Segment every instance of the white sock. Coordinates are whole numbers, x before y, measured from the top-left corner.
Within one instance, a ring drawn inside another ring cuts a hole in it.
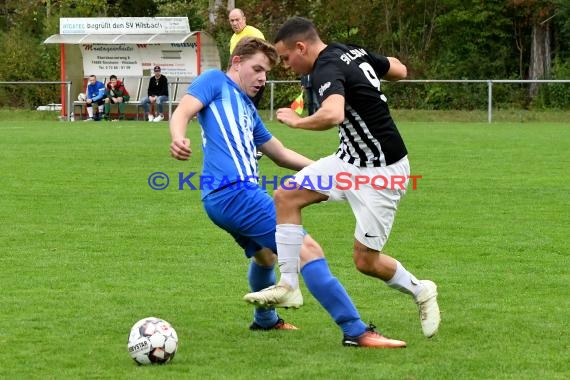
[[[301,225],[287,224],[279,224],[276,228],[276,238],[278,257],[278,263],[281,275],[280,281],[295,289],[299,287],[300,254],[304,238],[304,231]]]
[[[87,110],[89,118],[93,118],[93,111],[92,107],[87,107]]]
[[[390,287],[405,293],[413,295],[414,298],[416,298],[423,288],[420,282],[414,275],[409,272],[403,267],[399,261],[397,261],[397,266],[396,271],[393,277],[385,283]]]
[[[102,114],[104,110],[104,106],[102,105],[101,104],[98,108],[99,114]]]

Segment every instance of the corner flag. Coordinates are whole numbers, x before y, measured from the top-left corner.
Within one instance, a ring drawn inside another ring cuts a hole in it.
[[[295,98],[290,107],[299,115],[301,115],[304,109],[304,101],[303,97],[304,95],[304,91],[300,91],[302,92]]]

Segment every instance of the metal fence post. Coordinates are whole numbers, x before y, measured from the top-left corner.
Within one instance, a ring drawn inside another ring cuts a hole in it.
[[[72,107],[71,96],[71,88],[72,82],[70,81],[69,80],[66,84],[66,94],[67,114],[67,121],[70,122],[71,122],[71,116],[74,111],[71,107]]]
[[[492,90],[493,84],[492,80],[488,80],[488,123],[492,123]]]
[[[273,119],[274,100],[274,90],[275,84],[272,80],[270,83],[270,111],[269,120],[272,121]]]
[[[168,120],[170,120],[172,115],[172,108],[173,94],[174,94],[175,97],[176,94],[173,93],[172,89],[174,83],[172,82],[168,82],[169,89],[168,114]]]

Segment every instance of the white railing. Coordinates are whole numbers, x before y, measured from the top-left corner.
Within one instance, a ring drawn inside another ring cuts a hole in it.
[[[269,84],[270,90],[270,107],[269,120],[273,122],[274,106],[274,98],[275,84],[285,84],[285,83],[289,84],[296,83],[300,86],[300,81],[298,80],[270,80],[266,82]]]
[[[500,79],[492,80],[447,80],[428,79],[424,80],[402,80],[389,83],[480,83],[487,83],[487,105],[488,123],[492,123],[493,113],[493,84],[519,84],[542,83],[570,83],[570,80],[504,80]],[[67,113],[66,117],[67,121],[71,121],[72,100],[70,95],[72,81],[0,81],[0,85],[66,85],[66,97],[65,101]],[[273,121],[274,107],[275,109],[274,98],[275,84],[298,84],[300,87],[300,81],[296,80],[270,80],[266,82],[270,88],[270,111],[269,120]],[[191,82],[173,82],[169,83],[171,92],[175,84],[187,84]],[[169,115],[171,114],[172,108],[172,102],[169,102]]]
[[[55,81],[0,81],[0,85],[59,85],[66,85],[66,97],[65,101],[67,113],[66,117],[67,121],[71,121],[72,107],[70,94],[71,92],[71,87],[72,81],[61,81],[63,82]]]
[[[493,113],[493,83],[501,84],[505,83],[512,84],[548,83],[570,83],[570,80],[500,80],[502,79],[494,80],[444,80],[429,79],[425,80],[402,80],[395,82],[389,82],[392,83],[487,83],[487,105],[488,123],[492,123]],[[270,88],[271,99],[270,100],[270,120],[273,120],[274,100],[274,92],[275,84],[288,83],[301,83],[298,81],[268,81]]]
[[[192,83],[191,81],[174,81],[170,82],[170,80],[168,83],[169,89],[168,114],[168,118],[170,119],[172,115],[173,110],[173,106],[177,106],[182,98],[177,98],[178,90],[177,84],[178,85],[188,85]],[[143,117],[144,119],[144,114]]]

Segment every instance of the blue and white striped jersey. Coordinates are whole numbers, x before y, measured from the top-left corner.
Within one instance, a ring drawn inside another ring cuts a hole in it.
[[[256,148],[262,145],[271,139],[272,135],[265,127],[259,116],[255,107],[249,97],[222,71],[216,69],[205,72],[196,78],[188,88],[187,93],[195,97],[203,103],[205,107],[198,113],[198,120],[202,129],[202,140],[204,155],[201,179],[202,199],[216,189],[238,182],[257,182],[259,177],[256,156]]]

